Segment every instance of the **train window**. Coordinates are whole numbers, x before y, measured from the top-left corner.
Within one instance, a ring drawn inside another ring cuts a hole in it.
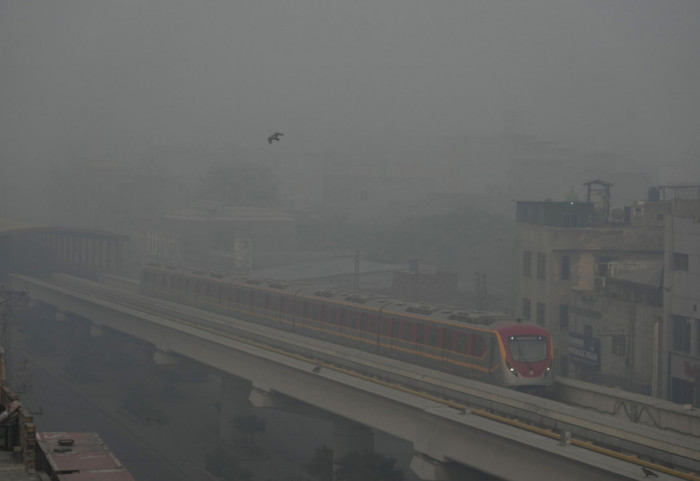
[[[368,318],[368,332],[375,333],[377,332],[377,317],[373,315],[369,315]]]
[[[311,304],[311,318],[315,320],[318,320],[319,318],[319,306],[316,304]]]
[[[310,313],[310,307],[309,303],[305,302],[303,302],[303,305],[302,314],[304,317],[308,317]]]
[[[416,327],[416,342],[421,344],[425,343],[425,326],[421,324],[417,324]]]
[[[321,319],[323,322],[327,322],[328,320],[328,310],[327,306],[323,305],[321,307]]]
[[[389,323],[388,319],[381,319],[381,333],[386,336],[389,335]]]
[[[479,335],[475,335],[474,337],[473,335],[473,344],[472,351],[473,355],[477,356],[481,356],[484,354],[485,348],[485,343],[483,337]]]
[[[403,322],[402,325],[402,336],[401,334],[402,339],[407,340],[411,340],[412,338],[412,327],[413,327],[412,323],[408,322]]]
[[[371,314],[368,314],[367,319],[368,319],[367,324],[367,332],[372,333],[376,333],[377,331],[378,324],[377,323],[377,317]]]
[[[452,350],[452,331],[448,329],[444,329],[443,332],[443,348],[448,350]]]
[[[330,317],[331,323],[335,325],[336,324],[338,323],[338,313],[337,309],[333,308],[330,311]]]
[[[258,293],[254,293],[253,300],[254,298],[254,305],[257,307],[264,307],[265,305],[265,295],[266,294],[257,292]]]
[[[397,338],[399,337],[400,331],[400,322],[396,319],[392,319],[392,324],[391,322],[392,330],[392,337]]]
[[[342,326],[346,326],[348,321],[348,311],[344,309],[341,309],[340,314],[340,323]]]
[[[284,297],[281,297],[279,300],[279,310],[280,312],[284,312],[286,307],[286,301]]]
[[[361,329],[366,332],[368,329],[368,314],[366,313],[361,313],[361,317],[360,315],[361,321]]]
[[[467,336],[464,334],[458,334],[457,337],[456,351],[460,353],[466,353],[467,343]]]
[[[434,327],[428,327],[428,344],[432,346],[437,346],[438,344],[438,329]]]
[[[352,311],[351,311],[349,315],[349,326],[354,329],[358,329],[358,316],[356,312]]]

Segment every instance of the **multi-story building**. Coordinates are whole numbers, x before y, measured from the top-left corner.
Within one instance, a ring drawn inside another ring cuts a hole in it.
[[[594,289],[573,287],[570,299],[568,327],[568,344],[569,376],[595,383],[621,387],[627,390],[647,394],[655,392],[658,385],[659,359],[659,330],[663,317],[663,296],[662,292],[663,260],[659,254],[635,257],[630,256],[622,260],[611,261],[606,267],[606,275],[594,277]]]
[[[517,202],[517,310],[523,318],[543,325],[553,333],[558,374],[662,397],[684,404],[700,405],[700,314],[697,309],[700,302],[700,202],[696,199],[679,198],[672,187],[650,189],[648,199],[611,212],[604,202]],[[670,200],[664,189],[676,195]],[[609,190],[603,198],[609,198]]]
[[[517,288],[516,311],[523,319],[538,323],[552,332],[558,375],[590,377],[586,370],[599,370],[600,361],[592,359],[600,356],[599,338],[605,331],[603,316],[593,308],[583,306],[583,299],[604,295],[608,280],[611,276],[611,266],[616,264],[660,262],[663,258],[664,233],[662,217],[651,224],[631,222],[632,211],[611,216],[606,202],[594,202],[590,195],[587,202],[518,202],[516,222]],[[588,308],[599,323],[579,322],[579,318]],[[582,357],[589,356],[590,363],[583,362]]]
[[[665,266],[666,274],[664,281],[664,326],[662,334],[662,351],[668,354],[661,357],[661,370],[668,373],[668,381],[660,383],[660,391],[662,396],[678,403],[700,407],[700,312],[698,308],[700,304],[700,201],[674,201],[673,214],[666,219],[666,239]]]

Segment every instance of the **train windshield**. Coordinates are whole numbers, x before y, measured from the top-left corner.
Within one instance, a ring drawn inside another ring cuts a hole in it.
[[[508,338],[509,350],[514,361],[525,362],[537,362],[546,360],[547,356],[547,339],[542,336],[511,336]]]

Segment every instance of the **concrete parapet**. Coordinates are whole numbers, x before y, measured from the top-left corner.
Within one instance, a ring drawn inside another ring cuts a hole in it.
[[[557,399],[568,404],[584,407],[600,412],[614,415],[619,418],[636,423],[655,427],[693,436],[700,436],[700,411],[692,409],[686,409],[682,406],[673,402],[629,392],[616,388],[607,387],[572,379],[559,377],[557,381]]]

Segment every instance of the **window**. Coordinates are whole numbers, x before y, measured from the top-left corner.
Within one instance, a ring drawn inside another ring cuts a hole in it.
[[[452,331],[448,329],[444,329],[443,332],[443,348],[448,350],[452,350]]]
[[[482,336],[478,335],[474,335],[472,341],[473,342],[472,347],[472,354],[475,356],[482,356],[485,352],[486,344]]]
[[[525,298],[523,299],[522,310],[522,316],[525,321],[530,321],[531,319],[531,303],[530,299]]]
[[[350,320],[349,325],[351,328],[356,329],[358,328],[358,316],[356,312],[352,311],[351,310],[349,317]]]
[[[544,280],[546,279],[545,274],[545,254],[541,253],[537,253],[537,279],[540,280]]]
[[[456,351],[462,353],[466,353],[467,347],[467,335],[463,334],[458,334],[457,336],[457,340]]]
[[[403,322],[402,325],[402,339],[407,340],[411,340],[412,334],[412,324],[409,322]]]
[[[389,335],[389,320],[387,319],[381,319],[381,334],[386,336]]]
[[[530,251],[524,251],[523,256],[523,276],[526,277],[531,277],[531,268],[532,256]]]
[[[569,322],[569,305],[560,305],[559,312],[559,322],[560,328],[568,328]]]
[[[563,255],[561,259],[561,280],[569,280],[570,274],[570,259],[569,255]]]
[[[688,271],[689,263],[689,258],[688,254],[674,253],[673,256],[673,269],[680,271]]]
[[[545,322],[545,304],[541,302],[537,302],[536,307],[536,321],[538,325],[544,326]]]
[[[432,346],[437,346],[438,344],[438,332],[436,328],[430,327],[428,329],[428,343]]]
[[[625,356],[626,352],[626,337],[623,335],[612,335],[612,353],[616,355]]]
[[[673,316],[673,349],[676,351],[688,354],[690,353],[690,328],[691,326],[687,319],[683,316],[677,316]]]
[[[416,329],[416,342],[420,344],[425,343],[425,337],[424,332],[425,328],[422,324],[417,324]]]

